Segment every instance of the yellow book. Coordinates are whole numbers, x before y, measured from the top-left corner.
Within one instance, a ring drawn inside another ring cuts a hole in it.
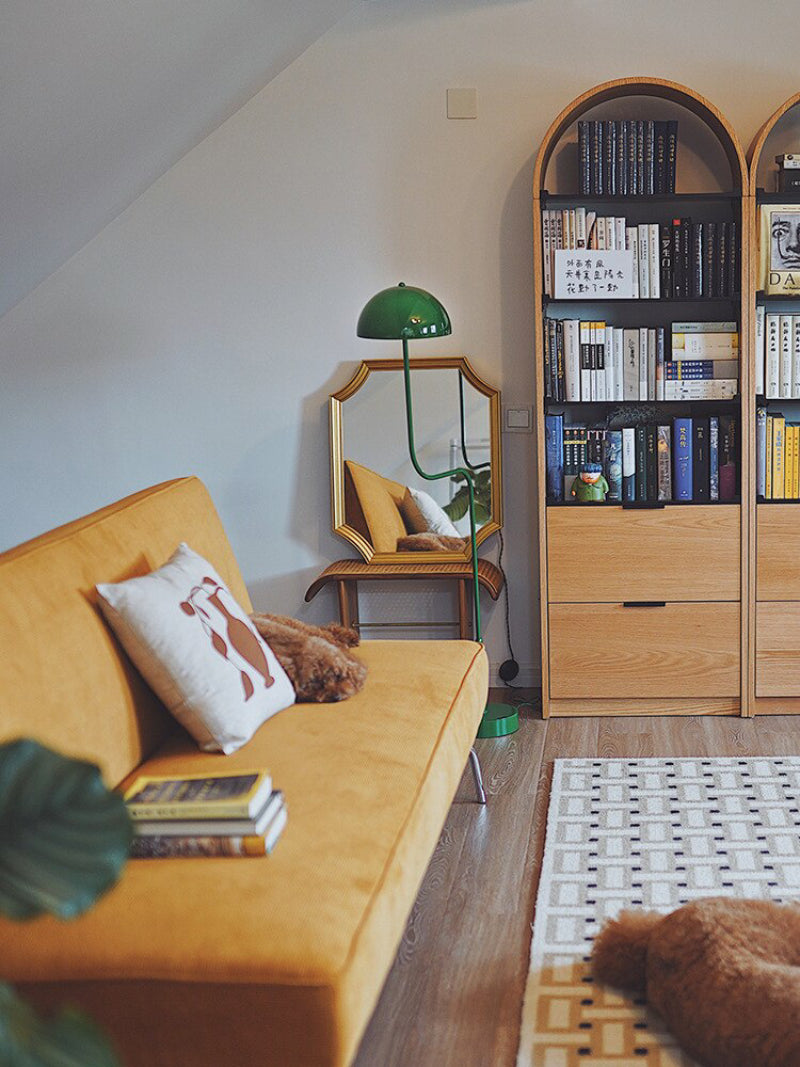
[[[773,416],[768,414],[766,422],[766,474],[765,499],[770,499],[772,498],[773,434]]]
[[[272,792],[272,777],[263,770],[242,770],[212,776],[201,774],[174,776],[139,776],[123,795],[130,817],[135,820],[171,820],[193,818],[236,819],[253,817],[258,812]]]
[[[796,499],[800,498],[800,425],[792,425],[792,477],[790,490],[786,494],[792,499]]]
[[[786,459],[785,438],[785,418],[781,415],[774,415],[773,420],[773,452],[772,475],[772,499],[785,499],[785,463]]]

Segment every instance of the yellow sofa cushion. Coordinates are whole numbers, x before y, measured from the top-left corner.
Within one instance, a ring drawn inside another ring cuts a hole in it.
[[[132,860],[120,884],[87,915],[68,925],[47,918],[19,930],[0,921],[4,975],[15,981],[70,981],[70,999],[84,1004],[111,1028],[128,1067],[151,1067],[155,1048],[163,1065],[190,1063],[195,1067],[341,1067],[350,1062],[375,1003],[461,775],[480,719],[488,686],[487,656],[481,645],[453,641],[373,641],[356,650],[368,666],[367,684],[359,694],[340,704],[294,706],[265,723],[245,748],[229,757],[201,753],[184,738],[171,738],[147,763],[147,773],[161,774],[265,766],[286,796],[290,820],[272,856],[256,859]],[[43,1003],[58,999],[58,988],[43,984],[30,990]]]
[[[197,478],[183,478],[149,488],[0,555],[0,632],[4,649],[0,661],[0,692],[3,704],[0,737],[32,736],[66,753],[98,762],[108,783],[115,784],[141,762],[173,728],[162,707],[121,650],[97,608],[96,582],[114,582],[148,573],[163,564],[183,539],[212,563],[245,611],[253,610],[244,583],[222,524],[206,489]]]
[[[383,477],[372,470],[350,460],[345,460],[345,467],[350,476],[367,529],[371,543],[375,552],[395,552],[398,538],[404,537],[407,532],[400,509],[401,504],[407,491],[404,485]]]

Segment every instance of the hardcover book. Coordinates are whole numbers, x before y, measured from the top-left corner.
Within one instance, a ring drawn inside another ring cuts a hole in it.
[[[692,454],[693,436],[692,418],[681,418],[674,419],[674,471],[673,494],[675,500],[689,501],[693,500],[693,458]]]
[[[623,500],[628,501],[636,501],[636,462],[635,431],[634,427],[625,427],[622,431],[622,458]]]
[[[272,777],[264,770],[234,772],[214,776],[200,775],[186,775],[179,777],[139,776],[123,795],[132,820],[203,818],[248,818],[258,811],[272,791]]]
[[[546,414],[545,419],[545,437],[547,492],[548,500],[553,503],[563,502],[564,496],[563,415]]]
[[[607,499],[617,501],[622,500],[622,482],[623,478],[622,457],[622,430],[607,430],[603,443],[603,450],[604,456],[603,463],[605,474],[609,487]]]
[[[800,204],[770,205],[760,206],[758,287],[769,295],[794,294],[800,293]]]
[[[134,824],[134,832],[136,836],[197,836],[262,835],[285,805],[283,791],[273,790],[260,810],[249,818],[204,818],[148,819],[136,820]]]
[[[710,427],[708,418],[694,418],[693,423],[692,469],[692,499],[699,502],[708,502],[710,498]]]
[[[232,857],[251,857],[269,855],[273,850],[287,822],[287,811],[283,807],[266,833],[257,835],[242,835],[220,836],[209,835],[187,836],[155,836],[134,838],[130,850],[130,858],[167,858]]]
[[[662,501],[672,501],[672,463],[671,430],[670,424],[657,426],[658,475],[658,489],[657,500]]]

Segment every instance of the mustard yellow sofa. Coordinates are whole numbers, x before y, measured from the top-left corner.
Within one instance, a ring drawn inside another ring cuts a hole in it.
[[[67,1001],[85,1008],[109,1031],[127,1067],[336,1067],[351,1062],[396,951],[402,931],[469,754],[487,695],[488,664],[482,646],[466,641],[369,641],[358,649],[369,670],[363,692],[341,704],[297,705],[270,719],[243,749],[231,756],[202,753],[147,688],[105,625],[96,604],[95,583],[137,577],[163,564],[181,540],[211,561],[247,611],[253,608],[225,533],[204,485],[193,477],[153,487],[0,555],[0,687],[2,739],[31,735],[62,751],[98,762],[109,785],[124,783],[143,769],[158,774],[264,766],[287,796],[290,822],[271,857],[129,861],[119,884],[86,915],[70,924],[47,918],[21,925],[0,920],[1,978],[13,981],[43,1009]]]

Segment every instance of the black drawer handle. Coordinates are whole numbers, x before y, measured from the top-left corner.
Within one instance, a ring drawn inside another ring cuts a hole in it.
[[[626,601],[621,605],[626,608],[645,608],[666,607],[666,601]]]
[[[666,505],[665,502],[651,501],[622,501],[622,509],[632,509],[650,510],[665,509]]]

